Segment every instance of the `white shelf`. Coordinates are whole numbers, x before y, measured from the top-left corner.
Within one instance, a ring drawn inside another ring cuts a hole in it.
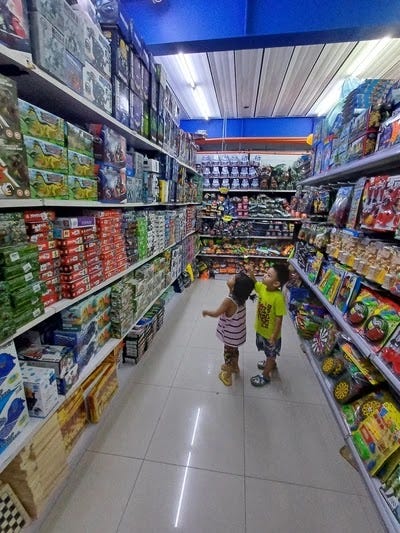
[[[112,338],[100,349],[96,355],[92,357],[88,363],[81,372],[77,381],[67,392],[65,396],[60,395],[58,401],[46,418],[30,418],[28,425],[24,429],[18,437],[0,454],[0,472],[4,470],[7,466],[22,449],[33,437],[49,419],[62,405],[99,366],[128,333],[155,303],[174,282],[175,279],[162,289],[158,295],[140,314],[140,318],[136,319],[126,333],[120,338]]]
[[[331,169],[325,172],[312,176],[301,181],[299,185],[319,185],[334,182],[341,179],[352,179],[363,176],[369,175],[369,176],[377,174],[381,175],[386,172],[392,171],[398,173],[400,161],[400,144],[388,148],[374,153],[357,160],[347,163],[339,167]]]
[[[42,322],[51,316],[73,305],[104,288],[145,264],[170,249],[179,244],[188,237],[197,231],[193,230],[183,237],[183,239],[146,258],[135,263],[123,271],[108,279],[76,298],[72,299],[63,299],[46,308],[44,313],[32,321],[31,321],[20,328],[11,336],[7,339],[1,342],[0,346],[7,344],[8,342]]]
[[[274,189],[262,189],[256,188],[258,189],[228,189],[228,193],[244,192],[247,193],[251,192],[264,193],[272,194],[273,193],[290,193],[294,194],[297,190]],[[224,193],[220,193],[220,189],[216,189],[208,188],[207,189],[203,189],[203,192],[217,192],[221,194],[226,194]]]
[[[400,379],[393,373],[388,365],[373,351],[369,345],[345,320],[340,310],[329,302],[316,286],[309,280],[306,273],[301,269],[296,260],[292,259],[289,261],[294,267],[308,287],[312,290],[330,314],[339,325],[346,335],[362,354],[365,357],[369,359],[372,363],[382,374],[386,379],[399,394],[400,391]]]
[[[234,239],[253,239],[270,240],[274,241],[281,240],[293,240],[293,237],[283,236],[278,236],[274,237],[270,236],[259,236],[253,235],[239,236],[217,235],[208,235],[202,234],[198,237],[205,238],[215,238]]]
[[[400,533],[400,525],[380,492],[378,480],[371,478],[364,464],[361,459],[353,442],[350,436],[345,439],[345,440],[357,464],[358,470],[368,490],[389,533]]]
[[[328,377],[323,374],[316,361],[311,349],[310,344],[306,341],[302,341],[301,344],[312,368],[319,382],[323,392],[326,398],[330,408],[339,426],[342,433],[345,438],[350,435],[350,431],[345,421],[341,412],[340,408],[334,398],[331,388],[331,383]]]
[[[102,209],[115,208],[128,209],[145,207],[143,208],[164,207],[180,207],[194,205],[201,205],[201,202],[183,202],[179,203],[175,202],[133,203],[107,203],[99,201],[69,200],[37,199],[33,200],[23,199],[20,200],[16,199],[14,200],[0,200],[0,209],[7,209],[15,207],[19,208],[42,207],[81,207]]]
[[[262,223],[266,223],[266,221],[271,222],[275,221],[298,222],[303,222],[303,219],[290,217],[272,217],[262,216],[258,217],[246,216],[248,217],[240,216],[234,216],[231,220],[249,220],[258,221]],[[221,219],[224,215],[214,216],[200,215],[199,218],[202,219],[211,219],[216,220]]]
[[[250,258],[273,259],[282,260],[287,260],[288,258],[284,256],[276,256],[264,255],[242,254],[213,254],[203,253],[201,252],[197,255],[204,257],[215,257],[236,258],[241,258],[245,259]]]
[[[168,151],[159,145],[145,138],[124,125],[89,101],[41,69],[33,63],[31,54],[12,50],[5,46],[0,44],[0,65],[13,65],[22,70],[25,75],[15,76],[14,80],[18,83],[18,96],[66,119],[80,123],[89,123],[100,122],[112,128],[127,138],[129,144],[135,148],[147,151],[153,151],[169,155]],[[180,164],[195,174],[195,169],[179,160],[176,156],[172,155]]]

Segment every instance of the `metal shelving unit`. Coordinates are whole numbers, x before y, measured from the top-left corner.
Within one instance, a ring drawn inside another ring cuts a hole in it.
[[[234,220],[250,220],[257,221],[261,223],[267,223],[277,221],[283,221],[295,223],[299,223],[303,221],[303,219],[290,217],[254,217],[250,216],[246,217],[242,216],[236,216],[231,218]],[[214,216],[200,215],[199,218],[202,219],[209,219],[216,220],[220,219],[224,215],[218,216]]]
[[[400,164],[400,146],[399,144],[383,150],[373,153],[358,160],[350,162],[339,167],[331,169],[325,172],[310,177],[303,180],[299,185],[320,185],[329,183],[333,183],[341,179],[355,179],[362,176],[371,176],[375,174],[381,174],[387,172],[398,173],[398,169]]]
[[[293,240],[293,238],[289,236],[264,236],[250,235],[240,236],[218,235],[212,235],[200,234],[199,237],[202,238],[212,238],[241,239],[251,239],[270,240],[274,241],[281,240]]]
[[[289,193],[293,194],[297,191],[296,190],[274,189],[253,189],[247,188],[249,189],[230,189],[229,188],[228,193],[241,193],[239,192],[247,193],[252,192],[270,194],[276,193],[277,194]],[[221,194],[225,194],[224,193],[220,193],[219,189],[206,188],[208,189],[203,189],[203,192],[217,192]]]
[[[259,255],[249,254],[212,254],[204,253],[200,252],[198,255],[202,257],[215,257],[236,258],[253,258],[270,259],[283,260],[287,260],[288,258],[284,256]]]

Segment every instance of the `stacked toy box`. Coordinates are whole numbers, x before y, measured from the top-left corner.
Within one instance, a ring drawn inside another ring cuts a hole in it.
[[[21,371],[14,343],[10,343],[1,347],[0,360],[0,395],[2,399],[0,406],[0,454],[10,445],[21,432],[27,424],[29,419]]]

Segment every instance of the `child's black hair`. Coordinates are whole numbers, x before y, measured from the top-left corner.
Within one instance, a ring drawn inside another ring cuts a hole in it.
[[[241,272],[235,275],[235,283],[231,294],[234,299],[238,305],[243,305],[249,297],[254,288],[254,282],[245,272]]]
[[[279,281],[281,289],[288,281],[290,276],[288,265],[285,263],[277,263],[270,266],[275,270],[275,271],[277,275],[277,280]]]

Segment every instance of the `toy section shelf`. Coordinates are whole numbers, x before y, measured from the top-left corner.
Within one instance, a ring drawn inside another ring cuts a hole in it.
[[[192,205],[201,205],[201,202],[185,202],[179,203],[175,202],[133,203],[108,203],[97,201],[71,200],[33,199],[31,200],[0,200],[0,209],[20,208],[43,207],[76,207],[99,208],[107,209],[108,208],[115,208],[130,209],[144,207],[148,208],[157,207],[182,207]]]
[[[270,259],[283,260],[287,260],[288,258],[284,256],[263,255],[247,254],[212,254],[199,252],[201,253],[197,254],[201,257],[215,257],[236,258],[249,258]]]
[[[225,238],[226,239],[251,239],[270,240],[275,241],[280,240],[278,241],[285,240],[292,240],[294,239],[290,236],[268,236],[246,235],[237,236],[219,235],[212,235],[203,234],[199,235],[200,238],[217,239]]]
[[[188,237],[197,232],[194,230],[185,235],[183,239],[146,258],[135,263],[125,270],[108,279],[81,295],[73,299],[63,299],[46,308],[43,314],[19,328],[13,335],[1,342],[2,346],[39,324],[53,315],[77,303],[98,291],[99,291],[125,276],[150,261],[184,241]]]
[[[320,185],[332,183],[341,178],[348,179],[354,179],[364,175],[382,174],[389,171],[398,172],[398,168],[400,164],[400,144],[393,146],[366,156],[361,159],[345,164],[341,166],[305,179],[301,183],[301,185]]]
[[[337,423],[345,441],[352,454],[357,464],[357,468],[378,510],[383,521],[389,532],[400,532],[400,526],[390,509],[380,490],[378,481],[370,476],[353,442],[350,430],[345,421],[338,405],[333,397],[329,380],[321,371],[312,352],[311,347],[309,342],[302,340],[301,346],[311,366],[325,396],[331,411]],[[302,278],[320,299],[329,312],[328,305],[330,305],[316,287],[312,285],[294,260],[289,261],[296,269]],[[343,321],[337,320],[342,325],[346,325]],[[337,313],[334,319],[338,319]],[[370,358],[372,362],[374,358]]]
[[[230,219],[233,220],[255,220],[261,223],[267,223],[275,221],[282,221],[298,223],[302,222],[303,220],[299,218],[283,217],[253,217],[235,216]],[[215,220],[219,219],[223,217],[223,215],[217,216],[200,215],[198,218],[203,219],[210,219]]]
[[[206,188],[208,189],[203,189],[203,192],[217,192],[220,194],[244,193],[249,193],[253,192],[257,193],[274,194],[289,194],[287,193],[293,194],[297,191],[295,190],[273,189],[230,189],[226,192],[222,193],[219,189]]]
[[[110,338],[106,343],[82,370],[77,381],[65,395],[60,395],[57,403],[48,415],[44,418],[30,418],[27,426],[17,438],[4,450],[0,456],[0,471],[4,470],[13,459],[51,417],[62,405],[100,365],[125,337],[129,332],[169,288],[175,282],[175,278],[167,286],[162,289],[158,295],[143,311],[140,316],[131,326],[125,334],[120,338]],[[83,296],[86,296],[91,293],[87,293]]]
[[[82,96],[76,93],[37,66],[33,63],[31,54],[10,49],[0,43],[0,71],[13,78],[17,83],[19,97],[26,99],[30,102],[69,120],[84,123],[99,122],[108,126],[127,138],[128,143],[136,149],[161,153],[174,157],[180,165],[196,174],[196,170],[159,145],[140,135],[121,123],[113,117],[100,109]]]

